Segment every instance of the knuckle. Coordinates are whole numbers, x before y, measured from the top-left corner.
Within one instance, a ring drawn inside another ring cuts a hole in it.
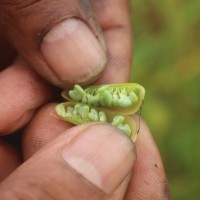
[[[27,8],[32,6],[38,2],[40,1],[38,0],[25,0],[27,1],[21,0],[4,0],[2,1],[1,1],[0,5],[5,7],[5,8],[7,7],[18,10]]]

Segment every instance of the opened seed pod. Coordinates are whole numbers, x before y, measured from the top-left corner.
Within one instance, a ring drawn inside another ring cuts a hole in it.
[[[130,115],[136,113],[139,109],[144,99],[145,94],[145,90],[141,85],[134,83],[129,83],[125,84],[117,84],[99,85],[91,86],[83,88],[76,84],[72,90],[65,90],[62,92],[62,96],[66,99],[71,102],[79,102],[90,105],[96,107],[103,107],[112,111],[122,114],[126,115]]]
[[[67,121],[73,124],[78,125],[84,124],[90,122],[98,122],[109,123],[115,126],[127,134],[134,142],[136,139],[137,133],[136,128],[136,124],[134,120],[129,116],[125,115],[122,115],[110,110],[99,107],[96,107],[90,106],[86,104],[74,102],[65,102],[67,103],[62,103],[57,105],[56,108],[56,112],[59,117],[63,120]]]

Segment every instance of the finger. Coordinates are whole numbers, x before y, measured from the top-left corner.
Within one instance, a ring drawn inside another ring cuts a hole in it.
[[[21,164],[21,159],[20,157],[14,149],[0,139],[0,183],[13,171]]]
[[[133,200],[148,199],[163,200],[167,200],[172,199],[169,189],[167,180],[162,162],[160,157],[159,152],[153,139],[147,126],[142,122],[140,127],[140,131],[138,135],[138,138],[136,142],[137,156],[137,160],[134,167],[132,180],[129,187],[125,200]]]
[[[16,54],[14,50],[5,38],[1,33],[1,30],[0,32],[0,71],[1,71],[6,67],[13,61],[15,56],[16,56]]]
[[[44,81],[32,70],[26,65],[28,64],[21,62],[23,61],[18,60],[11,66],[0,73],[0,92],[1,96],[0,101],[0,112],[1,110],[0,119],[0,135],[8,134],[13,132],[25,125],[30,119],[37,108],[52,98],[54,89],[51,87]]]
[[[119,82],[117,83],[127,82],[129,78],[131,65],[132,51],[131,27],[130,18],[130,2],[127,0],[108,0],[104,1],[94,0],[90,0],[96,17],[100,24],[102,28],[106,41],[108,45],[108,63],[106,69],[98,83],[114,83]]]
[[[118,200],[119,198],[114,198],[117,193],[116,190],[127,184],[127,176],[131,173],[135,158],[135,151],[133,143],[129,139],[128,137],[119,130],[112,126],[100,124],[89,124],[73,128],[62,134],[35,154],[29,159],[1,184],[0,188],[1,196],[4,200],[11,199],[32,199],[32,197],[39,200],[46,199],[68,199],[107,200],[112,199]]]
[[[4,29],[4,33],[10,42],[29,62],[42,76],[57,85],[65,87],[75,83],[80,83],[84,84],[92,82],[100,75],[104,68],[106,61],[106,50],[102,35],[98,25],[93,17],[90,6],[87,0],[81,0],[77,1],[69,0],[64,0],[52,1],[48,0],[29,2],[30,1],[15,0],[11,2],[7,0],[2,0],[0,3],[0,24]]]
[[[56,104],[54,103],[50,103],[41,108],[36,114],[32,120],[26,128],[24,132],[22,140],[23,152],[23,156],[26,161],[29,158],[41,148],[57,137],[63,132],[68,129],[72,127],[72,125],[71,124],[61,120],[54,116],[53,115],[52,113],[54,113]]]

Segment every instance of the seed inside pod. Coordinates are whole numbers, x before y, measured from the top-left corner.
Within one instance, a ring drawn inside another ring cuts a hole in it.
[[[144,98],[145,91],[143,87],[141,85],[134,83],[130,83],[126,84],[114,84],[91,86],[83,88],[79,85],[75,85],[73,90],[65,90],[62,92],[62,96],[68,100],[71,101],[77,101],[97,107],[102,107],[102,106],[120,113],[127,115],[133,114],[138,111],[141,105]]]
[[[77,125],[86,123],[91,122],[107,122],[113,125],[121,130],[135,139],[136,129],[135,123],[133,119],[131,117],[127,116],[120,115],[102,108],[98,108],[92,107],[86,104],[79,103],[73,102],[69,102],[67,103],[62,103],[57,105],[56,107],[56,111],[57,115],[61,117],[64,120]]]

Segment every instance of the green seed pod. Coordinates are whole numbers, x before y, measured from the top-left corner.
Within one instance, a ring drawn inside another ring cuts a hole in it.
[[[85,104],[73,102],[65,102],[67,103],[62,103],[57,105],[55,109],[57,114],[60,118],[73,124],[78,125],[96,121],[97,122],[107,122],[111,124],[114,121],[115,126],[117,127],[119,126],[121,130],[130,135],[131,138],[134,142],[137,136],[136,131],[136,124],[134,120],[129,116],[121,116],[116,114],[116,112],[99,107],[95,107],[89,106]],[[73,111],[76,110],[76,112]],[[131,131],[128,130],[130,129]]]
[[[140,85],[135,83],[129,83],[125,84],[115,84],[101,85],[97,85],[86,87],[83,90],[80,86],[76,85],[73,90],[65,90],[62,92],[62,96],[70,102],[77,101],[92,105],[92,106],[101,107],[105,107],[105,108],[118,113],[126,115],[130,115],[136,113],[139,109],[141,105],[144,98],[145,93],[145,89]]]
[[[133,119],[129,116],[137,112],[141,105],[143,101],[145,93],[145,89],[141,85],[134,83],[130,83],[126,84],[117,84],[99,85],[86,87],[83,89],[80,85],[75,85],[72,90],[64,90],[61,95],[70,102],[60,104],[56,106],[56,112],[58,116],[62,119],[77,125],[95,121],[100,122],[106,122],[110,123],[118,128],[124,132],[131,137],[134,142],[137,136],[136,131],[136,125]]]

